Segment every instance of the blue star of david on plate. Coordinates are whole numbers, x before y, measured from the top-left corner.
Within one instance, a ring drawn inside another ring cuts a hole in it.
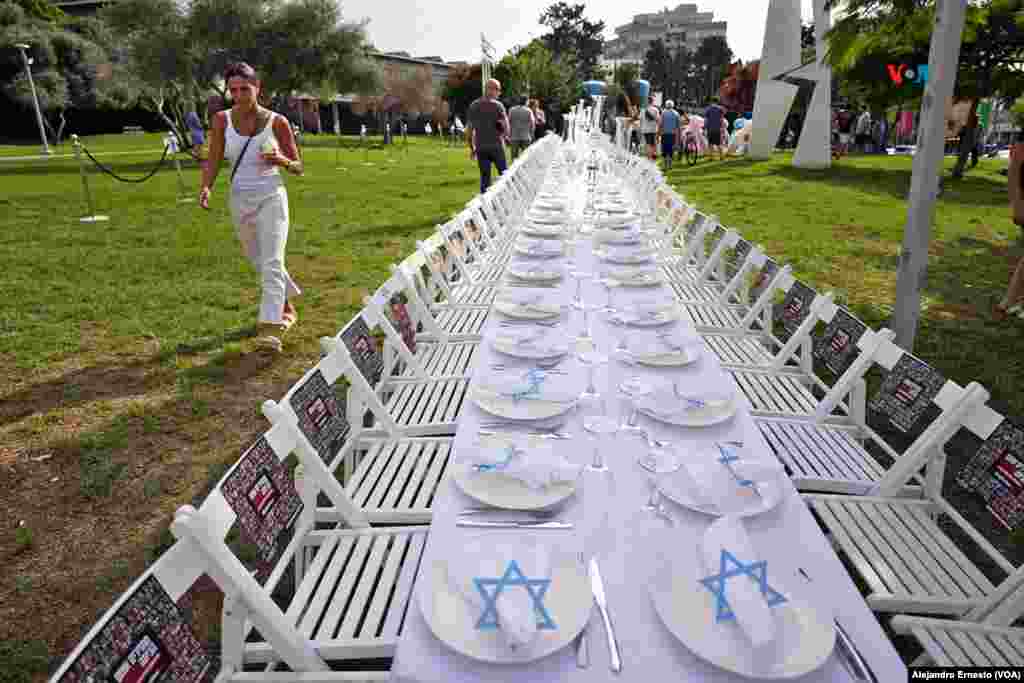
[[[718,574],[700,579],[700,583],[705,587],[715,596],[716,622],[735,620],[735,615],[726,597],[726,581],[730,578],[740,576],[748,576],[756,582],[769,607],[773,607],[788,601],[783,595],[769,586],[767,580],[767,561],[763,560],[745,564],[739,560],[729,551],[722,549],[720,559],[720,569]]]
[[[491,630],[499,628],[497,605],[497,599],[504,589],[509,586],[524,586],[532,599],[535,612],[539,619],[536,628],[552,630],[557,628],[550,615],[542,603],[543,598],[551,582],[551,579],[528,579],[521,571],[516,561],[512,560],[508,565],[502,577],[498,578],[473,578],[474,583],[485,603],[483,612],[476,625],[476,629]],[[487,587],[494,587],[493,595],[488,593]]]
[[[736,472],[731,463],[741,460],[732,448],[742,446],[742,442],[726,442],[717,444],[721,457],[717,460],[728,469],[739,486],[755,488],[755,482],[751,480],[741,478]]]

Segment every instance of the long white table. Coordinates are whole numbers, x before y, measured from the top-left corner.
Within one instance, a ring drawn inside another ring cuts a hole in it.
[[[669,632],[654,609],[648,589],[657,565],[655,557],[666,549],[696,562],[700,538],[714,518],[665,502],[676,522],[671,530],[664,520],[641,509],[649,492],[647,473],[635,463],[646,447],[638,435],[619,433],[609,458],[614,490],[607,498],[607,529],[599,559],[623,662],[622,673],[613,674],[599,614],[595,608],[590,619],[590,667],[578,669],[572,645],[530,664],[492,664],[475,661],[453,651],[433,635],[414,599],[408,611],[392,668],[392,680],[401,683],[516,683],[692,680],[734,682],[745,679],[699,659]],[[770,566],[769,581],[776,576],[791,590],[808,589],[806,595],[828,596],[827,608],[832,608],[882,683],[905,680],[908,671],[794,488],[787,480],[785,500],[773,511],[745,520],[753,545]],[[478,505],[447,478],[440,486],[433,505],[434,517],[419,573],[421,581],[436,561],[458,561],[463,540],[481,535],[481,530],[455,527],[456,517],[465,508]],[[658,370],[628,366],[614,360],[597,370],[597,387],[603,391],[616,388],[623,379],[639,375],[649,381],[681,380],[690,389],[728,386],[731,380],[705,345],[701,360],[684,368]],[[640,422],[652,435],[688,449],[723,440],[740,440],[756,453],[772,457],[745,405],[733,419],[716,427],[697,429],[678,428],[644,419]],[[594,506],[571,499],[557,518],[577,524],[574,530],[487,530],[497,541],[525,534],[562,549],[582,547],[580,528],[593,528],[593,519],[582,518]],[[502,316],[493,311],[483,332],[484,341],[476,355],[474,383],[491,371],[491,364],[530,366],[493,351],[490,344]],[[471,451],[481,422],[493,419],[475,405],[465,405],[462,410],[454,446],[454,458]],[[591,436],[584,432],[580,415],[571,413],[566,428],[575,438],[559,442],[559,449],[575,462],[588,463],[593,451]],[[592,335],[597,348],[609,355],[625,329],[609,325],[601,314],[591,314]],[[834,653],[822,667],[798,680],[841,682],[853,680]],[[671,289],[663,288],[618,288],[616,306],[633,301],[672,298]],[[568,277],[558,289],[514,289],[510,292],[542,292],[547,297],[569,305],[576,287]],[[594,274],[609,267],[595,259],[590,239],[580,244],[580,264]],[[569,337],[581,329],[582,313],[570,310],[561,329]],[[605,294],[599,283],[584,282],[584,299],[604,303]],[[586,371],[574,360],[559,366],[577,374],[582,390]],[[803,568],[815,580],[810,588],[796,577],[796,568]],[[622,405],[618,398],[611,398],[613,407]]]

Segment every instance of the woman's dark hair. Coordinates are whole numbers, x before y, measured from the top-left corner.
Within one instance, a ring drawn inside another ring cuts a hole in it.
[[[241,77],[251,81],[258,80],[258,76],[255,70],[248,64],[244,62],[236,62],[227,66],[224,71],[224,79],[226,83],[231,77]]]

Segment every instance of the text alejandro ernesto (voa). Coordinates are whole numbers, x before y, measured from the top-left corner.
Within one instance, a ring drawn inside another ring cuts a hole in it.
[[[916,667],[908,670],[908,681],[1024,681],[1024,667]]]

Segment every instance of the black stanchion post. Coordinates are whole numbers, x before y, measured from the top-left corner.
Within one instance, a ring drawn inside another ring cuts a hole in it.
[[[89,186],[87,174],[81,154],[81,144],[77,135],[71,135],[75,156],[79,163],[80,173],[86,203],[88,210],[88,214],[79,218],[80,222],[88,223],[109,221],[109,216],[95,214]]]

